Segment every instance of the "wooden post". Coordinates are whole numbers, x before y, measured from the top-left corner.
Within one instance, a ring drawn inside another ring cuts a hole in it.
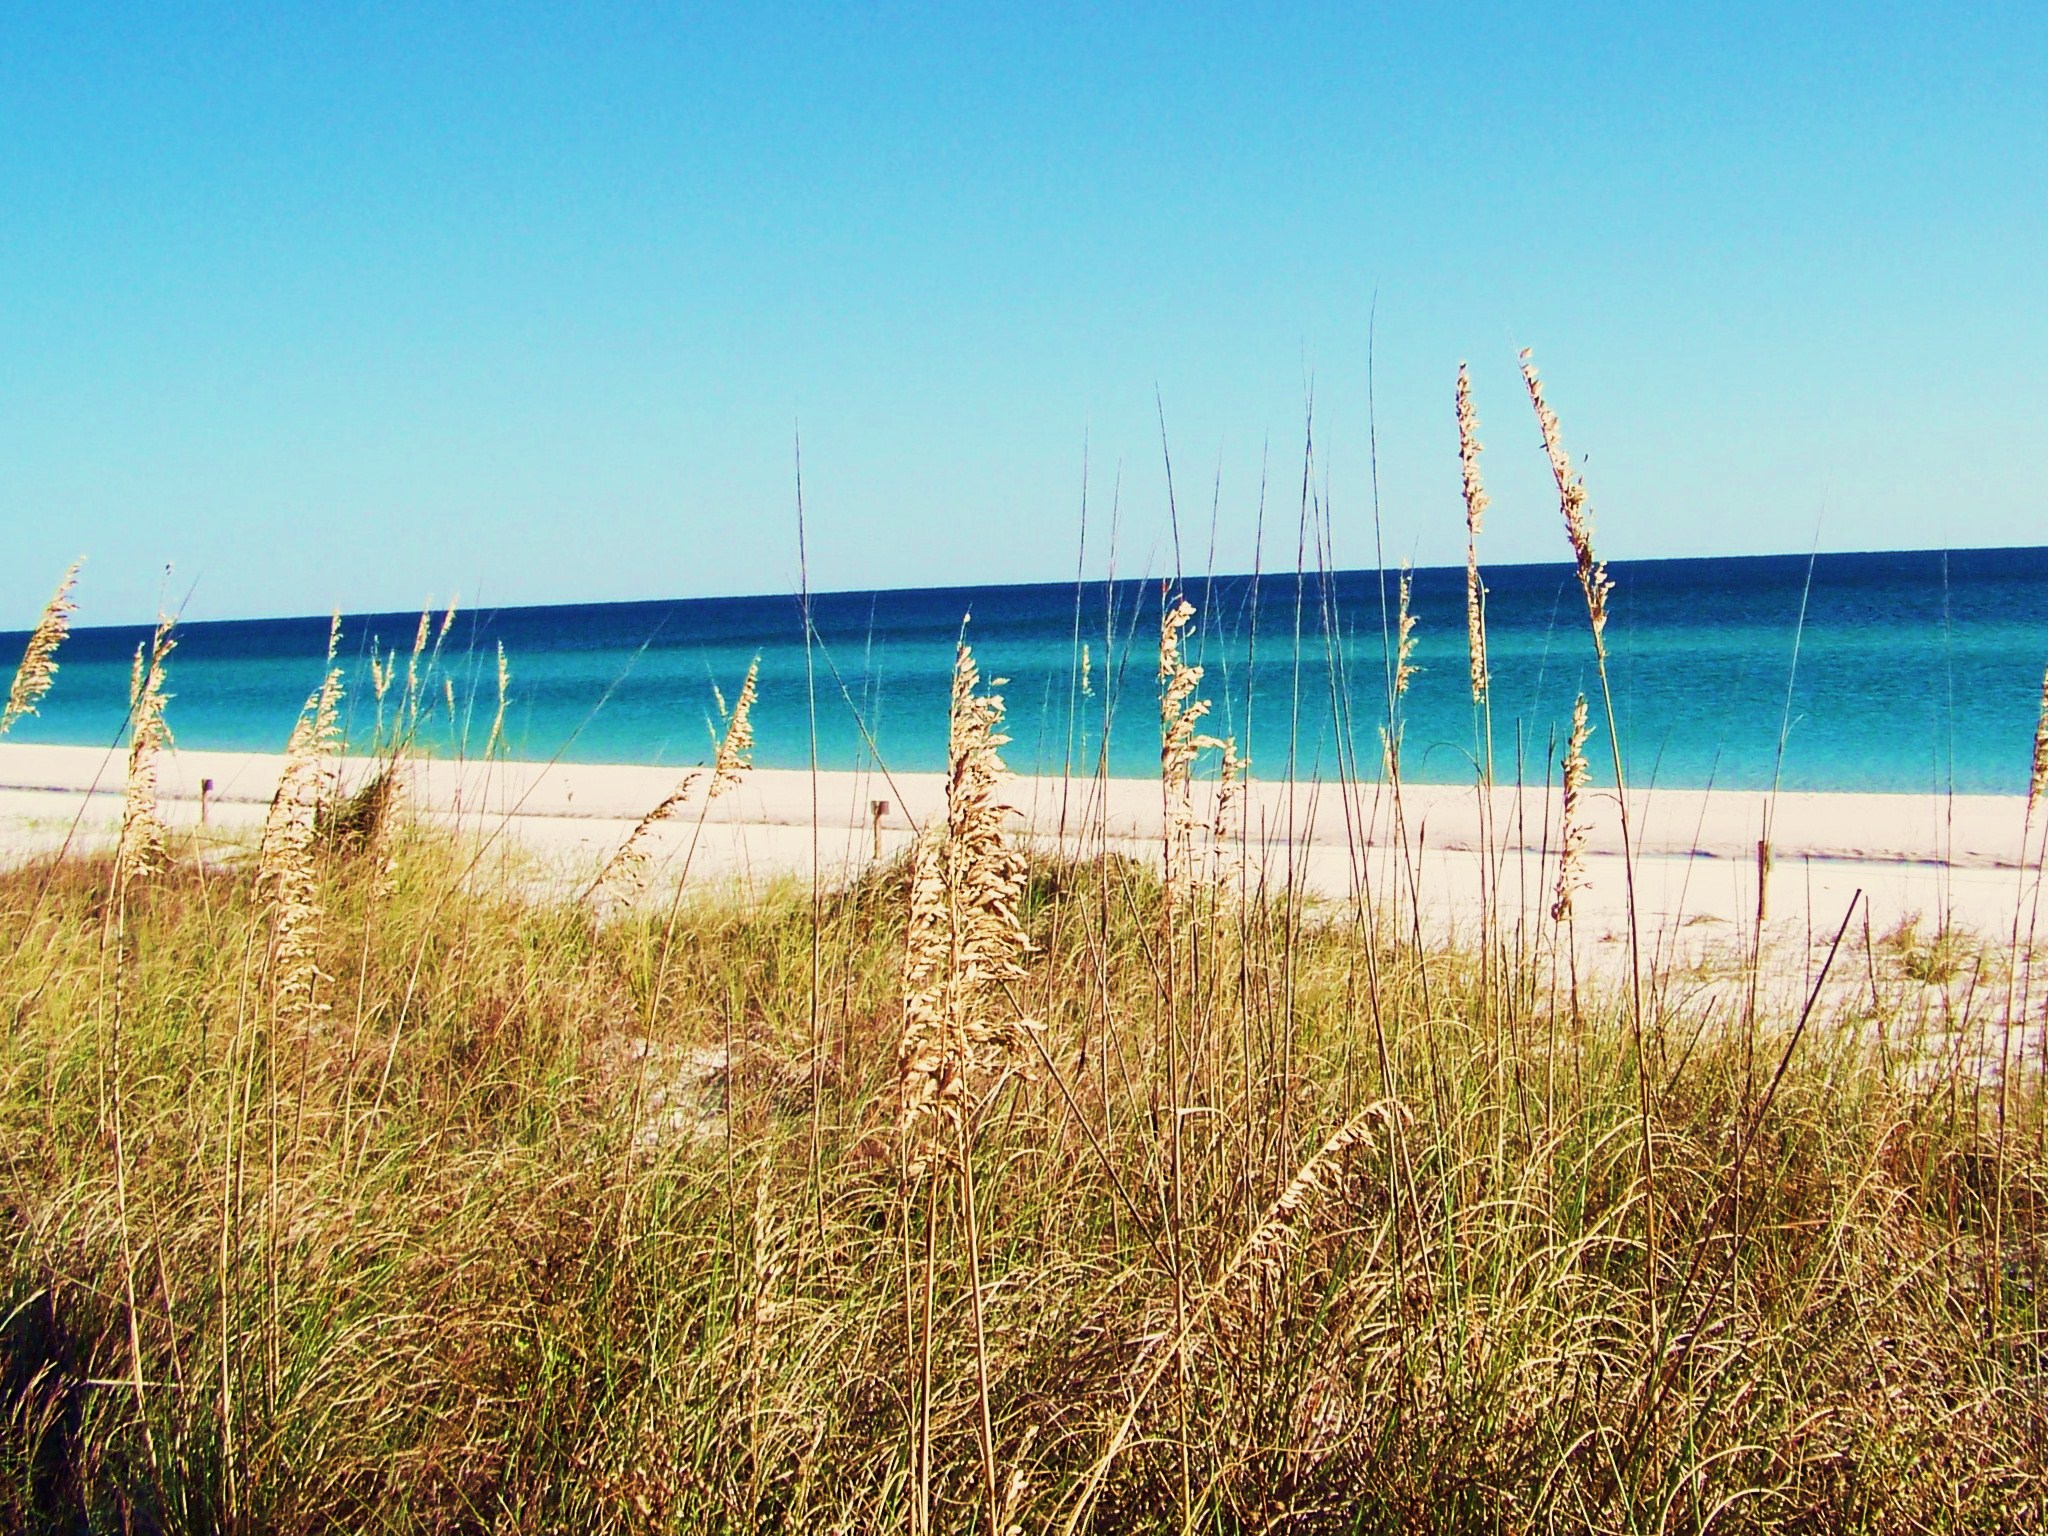
[[[214,781],[209,777],[203,777],[200,782],[200,798],[199,817],[201,825],[206,826],[208,819],[208,803],[209,797],[214,787]]]
[[[882,821],[892,808],[889,800],[877,799],[871,802],[873,841],[873,857],[878,861],[882,854]]]

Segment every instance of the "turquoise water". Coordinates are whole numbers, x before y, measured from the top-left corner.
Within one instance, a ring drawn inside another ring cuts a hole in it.
[[[1612,567],[1611,672],[1631,783],[1762,788],[1771,784],[1792,684],[1781,776],[1786,788],[2023,793],[2048,646],[2048,549],[1818,556],[1789,557],[1637,562]],[[813,599],[816,748],[822,766],[852,767],[876,753],[896,770],[942,767],[949,672],[962,621],[985,676],[1006,676],[1013,769],[1092,771],[1106,734],[1112,773],[1156,772],[1158,581],[1128,582],[824,594]],[[812,720],[799,602],[784,596],[458,611],[432,685],[439,751],[479,750],[495,706],[495,647],[505,645],[513,676],[505,729],[513,754],[527,758],[685,764],[709,755],[715,684],[732,697],[751,657],[761,658],[756,763],[779,768],[810,763]],[[1341,747],[1376,772],[1387,690],[1381,595],[1392,606],[1394,576],[1368,572],[1190,579],[1186,592],[1201,610],[1189,652],[1206,666],[1214,732],[1237,732],[1260,776],[1334,774]],[[1487,573],[1496,777],[1543,779],[1577,690],[1598,698],[1582,598],[1568,564],[1490,568]],[[189,624],[171,661],[169,724],[183,747],[277,751],[321,670],[325,617]],[[1415,780],[1469,780],[1475,735],[1466,664],[1462,568],[1414,572],[1418,675],[1403,702],[1404,771]],[[65,646],[55,690],[13,740],[109,745],[121,736],[136,628],[79,628]],[[375,727],[366,660],[371,641],[410,646],[417,614],[346,616],[350,735],[360,746]],[[1600,777],[1610,772],[1603,732],[1589,754]],[[455,721],[443,707],[443,675],[456,686]],[[14,657],[26,636],[0,636],[0,656]]]

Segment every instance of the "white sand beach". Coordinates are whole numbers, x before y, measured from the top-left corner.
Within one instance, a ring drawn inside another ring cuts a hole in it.
[[[1629,794],[1639,932],[1705,940],[1756,921],[1759,841],[1770,816],[1769,923],[1831,934],[1859,889],[1878,933],[1911,919],[2008,938],[2023,889],[2019,866],[2025,807],[2021,797],[1808,793],[1763,794],[1658,788]],[[1407,902],[1418,892],[1425,923],[1449,932],[1475,923],[1481,905],[1481,799],[1472,786],[1404,785],[1397,828],[1394,798],[1384,785],[1253,781],[1244,793],[1243,863],[1258,878],[1338,901]],[[810,875],[814,858],[827,881],[843,879],[875,856],[896,853],[944,803],[941,774],[751,770],[737,790],[656,829],[653,868],[674,878],[687,855],[691,883]],[[427,815],[526,851],[543,873],[586,880],[680,776],[672,770],[635,765],[424,762],[410,766],[412,803]],[[124,759],[98,748],[0,744],[0,850],[10,857],[107,843],[118,827]],[[1156,781],[1019,778],[1009,788],[1021,829],[1042,847],[1109,848],[1156,859],[1163,804]],[[171,750],[161,760],[159,793],[168,824],[189,827],[205,821],[230,839],[259,827],[283,763],[279,755]],[[1491,801],[1492,884],[1505,921],[1544,922],[1555,889],[1559,810],[1555,792],[1497,787]],[[1591,792],[1585,887],[1574,898],[1580,935],[1597,946],[1625,932],[1629,907],[1618,800],[1612,789]],[[1200,785],[1197,809],[1206,813],[1214,786]]]

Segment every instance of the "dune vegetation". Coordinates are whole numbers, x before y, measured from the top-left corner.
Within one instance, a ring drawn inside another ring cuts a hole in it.
[[[120,840],[0,870],[0,1202],[0,1524],[21,1531],[1958,1531],[2027,1529],[2048,1506],[2048,1376],[2041,1299],[2048,1196],[2040,1011],[2022,928],[1947,967],[1917,935],[1855,954],[1868,985],[1828,990],[1856,913],[1829,914],[1805,1008],[1778,1018],[1726,991],[1669,987],[1637,933],[1617,975],[1570,968],[1579,794],[1623,781],[1610,697],[1579,701],[1539,911],[1510,913],[1505,895],[1457,942],[1427,936],[1396,850],[1360,851],[1351,900],[1313,899],[1250,842],[1234,807],[1240,743],[1205,734],[1204,677],[1184,648],[1197,611],[1171,586],[1159,610],[1162,837],[1155,859],[1031,846],[1005,814],[1001,697],[964,644],[955,659],[945,818],[847,884],[785,880],[745,889],[649,868],[638,832],[601,868],[549,879],[481,813],[452,826],[411,815],[403,792],[421,701],[436,698],[437,637],[378,663],[377,735],[341,774],[336,670],[308,698],[260,841],[165,829],[152,801],[174,629],[140,651]],[[1460,377],[1475,758],[1485,788],[1488,732],[1478,426]],[[1607,585],[1581,483],[1528,370],[1602,676]],[[1398,804],[1409,619],[1390,622],[1380,762],[1348,762],[1332,792]],[[750,674],[713,762],[648,815],[686,823],[748,768]],[[15,687],[26,711],[42,696],[70,613],[68,576]],[[2048,780],[2044,723],[2025,836]]]

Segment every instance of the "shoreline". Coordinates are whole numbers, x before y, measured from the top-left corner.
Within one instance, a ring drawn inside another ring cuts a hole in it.
[[[1487,887],[1504,922],[1544,926],[1555,886],[1559,811],[1556,790],[1494,788],[1490,858],[1482,868],[1480,798],[1475,786],[1402,785],[1398,834],[1387,785],[1251,779],[1244,787],[1240,852],[1253,877],[1335,901],[1382,900],[1418,905],[1426,926],[1454,933],[1476,924]],[[1783,791],[1773,801],[1766,923],[1805,934],[1832,929],[1860,890],[1873,933],[1889,933],[1912,919],[2009,937],[2017,912],[2028,929],[2035,885],[2019,868],[2024,796]],[[781,876],[841,880],[901,850],[944,802],[944,775],[852,770],[749,770],[734,791],[704,806],[697,797],[649,840],[651,873],[673,879],[686,860],[691,884],[734,878],[750,885]],[[561,885],[587,879],[684,773],[644,766],[417,760],[409,768],[412,802],[433,819],[515,843]],[[1751,792],[1654,788],[1629,792],[1639,933],[1692,951],[1755,926],[1759,845],[1768,797]],[[0,858],[26,858],[67,846],[104,846],[118,829],[125,755],[99,748],[0,743]],[[1040,848],[1110,849],[1157,862],[1164,807],[1156,780],[1016,778],[1007,787],[1020,832]],[[283,762],[283,754],[167,750],[159,761],[159,798],[167,825],[192,828],[200,822],[200,783],[208,779],[207,824],[237,837],[259,829]],[[1629,889],[1615,793],[1590,788],[1584,886],[1574,897],[1580,941],[1611,948],[1628,919]],[[1196,784],[1195,814],[1213,814],[1214,783]],[[357,783],[371,759],[346,758],[343,780]]]

